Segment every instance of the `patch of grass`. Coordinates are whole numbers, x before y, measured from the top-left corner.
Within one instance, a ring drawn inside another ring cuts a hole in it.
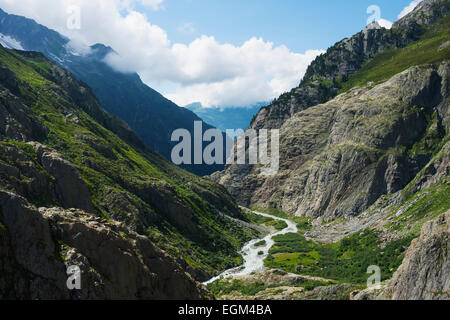
[[[321,286],[329,286],[331,283],[315,280],[306,281],[297,283],[296,284],[282,283],[266,285],[261,281],[246,281],[238,279],[219,279],[212,283],[207,285],[207,287],[212,294],[217,298],[227,295],[231,295],[234,293],[240,295],[249,297],[254,296],[259,293],[267,289],[277,288],[284,287],[303,287],[307,292]],[[275,290],[273,294],[282,293],[283,290],[279,291]]]
[[[273,227],[277,230],[279,231],[283,230],[288,227],[287,223],[285,221],[279,220],[273,220],[269,222],[266,222],[265,224],[266,226]]]
[[[312,218],[302,217],[295,217],[294,221],[297,223],[297,227],[300,233],[304,233],[307,231],[311,230],[313,226],[312,223]]]
[[[433,219],[444,213],[450,209],[450,176],[447,176],[438,183],[425,190],[419,192],[411,196],[405,201],[403,205],[411,204],[407,210],[387,225],[387,227],[394,231],[406,230],[408,232],[418,236],[422,226],[425,222]]]
[[[252,213],[247,212],[243,212],[244,220],[251,223],[258,225],[262,225],[269,222],[272,222],[274,219],[267,217],[266,217]]]
[[[275,244],[269,252],[270,254],[265,261],[266,267],[280,269],[290,272],[333,279],[345,283],[352,283],[356,284],[365,283],[368,277],[367,268],[371,265],[378,265],[382,271],[382,280],[389,279],[401,263],[404,252],[409,245],[414,236],[406,236],[402,239],[390,242],[384,249],[380,247],[381,242],[374,231],[369,230],[349,236],[334,244],[318,244],[308,240],[300,234],[287,234],[274,237]]]

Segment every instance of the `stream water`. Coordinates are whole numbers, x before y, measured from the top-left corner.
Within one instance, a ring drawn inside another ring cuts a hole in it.
[[[268,256],[270,248],[274,245],[273,237],[279,235],[290,233],[295,233],[298,231],[296,223],[292,221],[267,214],[258,212],[254,212],[255,214],[266,217],[285,222],[288,226],[283,230],[271,233],[264,237],[265,238],[251,240],[251,241],[244,245],[240,252],[243,257],[244,261],[243,265],[225,271],[219,275],[205,282],[204,284],[209,284],[219,279],[237,275],[248,275],[254,272],[265,270],[264,263],[264,259]],[[266,242],[265,245],[257,247],[254,245],[264,240]],[[262,252],[264,254],[258,254]]]

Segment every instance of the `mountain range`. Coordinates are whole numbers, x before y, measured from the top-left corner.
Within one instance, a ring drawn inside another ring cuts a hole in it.
[[[327,249],[308,242],[300,236],[280,237],[265,262],[268,267],[304,275],[324,277],[347,283],[358,282],[356,275],[364,275],[369,264],[381,266],[384,280],[388,280],[401,262],[388,259],[375,251],[369,256],[360,255],[359,243],[366,243],[374,232],[373,240],[384,248],[398,248],[394,255],[403,257],[405,245],[418,236],[423,225],[450,210],[449,175],[450,171],[449,136],[450,125],[449,82],[450,35],[449,1],[424,0],[410,14],[397,21],[389,31],[374,23],[359,33],[337,43],[312,62],[299,86],[261,110],[250,125],[252,129],[280,129],[280,170],[272,176],[261,174],[263,165],[228,165],[224,171],[212,174],[212,179],[225,187],[240,205],[267,212],[282,212],[301,221],[307,228],[303,232],[303,237],[340,248],[335,254]],[[439,246],[449,240],[448,220],[437,238],[425,239],[427,231],[423,231],[424,246],[431,246],[433,240],[442,254],[440,260],[423,246],[413,253],[408,253],[395,279],[402,278],[405,282],[390,283],[396,286],[392,295],[383,296],[380,292],[360,295],[361,298],[401,297],[405,299],[448,299],[448,285],[442,284],[448,279],[450,267],[448,248]],[[246,285],[252,285],[264,274],[246,280]],[[229,283],[225,281],[220,284],[222,292],[228,288]],[[423,262],[409,260],[413,256]]]
[[[72,72],[78,80],[85,82],[93,91],[104,109],[110,113],[122,119],[136,132],[139,137],[149,148],[170,160],[172,148],[177,144],[171,141],[172,132],[177,129],[186,129],[190,132],[194,133],[194,121],[202,121],[197,115],[185,108],[181,108],[142,82],[138,74],[117,72],[105,62],[105,57],[110,53],[114,52],[112,48],[99,44],[92,45],[87,52],[81,53],[70,45],[70,40],[64,36],[39,24],[32,20],[20,16],[8,14],[0,9],[0,30],[2,45],[16,49],[40,52],[60,66]],[[183,168],[200,175],[210,174],[224,167],[220,165],[184,165]],[[209,124],[202,122],[203,132],[213,127]]]
[[[299,86],[262,108],[252,117],[241,109],[252,129],[278,129],[280,133],[279,171],[273,175],[263,174],[263,165],[232,164],[219,171],[207,167],[198,174],[215,173],[203,179],[174,165],[163,156],[169,131],[198,118],[193,112],[176,106],[142,83],[138,75],[117,73],[102,60],[112,49],[100,44],[92,46],[88,55],[79,55],[70,48],[66,38],[26,18],[0,13],[0,299],[197,299],[368,300],[450,300],[450,74],[450,0],[425,0],[388,30],[375,22],[351,37],[339,41],[311,63]],[[253,213],[262,212],[296,224],[297,232],[278,232],[264,256],[265,241],[250,243],[263,260],[265,270],[218,279],[206,286],[199,284],[243,263],[240,249],[250,241],[286,229],[285,222]],[[82,275],[82,289],[70,290],[66,285],[68,268],[78,267]],[[214,117],[217,126],[237,124],[241,119]],[[369,271],[379,273],[378,286],[368,286]],[[157,134],[145,130],[159,127]],[[201,113],[198,104],[189,107]]]
[[[221,107],[207,108],[203,107],[200,103],[194,103],[186,106],[186,108],[190,110],[205,121],[209,123],[223,132],[227,130],[235,130],[240,129],[244,130],[248,128],[253,119],[263,106],[264,107],[269,103],[260,103],[250,106],[219,108]]]

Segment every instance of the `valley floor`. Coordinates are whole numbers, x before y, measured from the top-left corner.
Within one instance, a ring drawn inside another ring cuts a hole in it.
[[[229,270],[207,282],[207,286],[217,299],[226,300],[336,300],[388,298],[392,296],[392,278],[398,277],[399,271],[405,263],[404,258],[413,249],[415,243],[420,242],[420,229],[425,228],[434,221],[450,215],[442,212],[448,209],[448,204],[429,212],[419,219],[410,219],[408,213],[421,201],[425,201],[433,193],[429,190],[422,195],[405,202],[400,202],[400,194],[389,197],[383,197],[364,213],[348,220],[341,219],[330,223],[325,223],[320,219],[312,221],[297,217],[281,218],[273,215],[263,214],[253,211],[257,216],[254,222],[267,227],[275,221],[286,221],[285,228],[277,232],[273,230],[263,239],[256,239],[246,244],[242,251],[245,263],[242,267]],[[370,265],[380,267],[380,287],[374,289],[368,288],[367,281],[372,274],[367,272]],[[442,267],[444,274],[448,271],[448,263],[444,261]],[[444,298],[447,293],[433,292],[435,296]],[[280,216],[284,213],[271,211]],[[444,181],[444,186],[449,184]]]

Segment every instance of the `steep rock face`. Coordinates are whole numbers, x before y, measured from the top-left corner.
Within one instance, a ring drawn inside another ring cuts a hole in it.
[[[423,226],[420,237],[414,240],[407,251],[402,264],[394,275],[387,288],[384,295],[395,300],[450,300],[450,210],[435,220],[428,222]]]
[[[8,75],[0,78],[0,111],[4,117],[0,117],[0,187],[23,197],[30,203],[38,207],[76,208],[97,216],[122,222],[131,230],[149,238],[161,248],[175,256],[182,266],[199,280],[205,280],[218,271],[235,266],[239,261],[238,249],[252,236],[253,231],[248,228],[243,228],[225,216],[244,218],[236,204],[223,187],[183,171],[147,148],[128,127],[125,123],[104,111],[89,88],[75,79],[71,74],[52,63],[40,53],[8,50],[0,46],[0,64]]]
[[[79,210],[74,209],[67,211],[60,208],[34,208],[25,199],[12,193],[0,191],[0,268],[0,298],[5,299],[179,299],[195,299],[210,298],[209,293],[184,272],[174,259],[153,245],[147,238],[137,235],[120,223],[108,222]],[[76,264],[81,270],[81,290],[68,291],[66,284],[67,279],[66,268]]]
[[[440,68],[430,66],[414,67],[373,88],[358,88],[340,96],[327,103],[310,108],[293,116],[280,129],[280,171],[275,176],[267,177],[260,175],[260,166],[231,165],[223,174],[212,175],[214,180],[226,186],[230,193],[238,199],[239,203],[246,206],[255,204],[265,207],[277,207],[289,213],[314,217],[322,216],[329,220],[342,216],[352,216],[363,211],[383,194],[399,191],[430,161],[430,154],[408,155],[403,146],[412,146],[426,136],[428,124],[426,117],[436,113],[448,94],[443,77],[447,77],[447,63]],[[441,126],[439,120],[436,125]]]
[[[276,129],[281,127],[284,122],[295,114],[308,108],[327,101],[336,96],[340,87],[339,81],[343,81],[356,72],[369,60],[374,57],[377,53],[385,51],[394,46],[398,48],[403,47],[415,39],[413,35],[406,35],[393,30],[387,30],[374,23],[362,31],[350,38],[346,38],[328,49],[326,53],[316,58],[307,69],[306,73],[299,86],[288,93],[283,94],[269,106],[261,109],[251,124],[251,128],[258,129],[266,128],[269,129]]]
[[[283,95],[270,106],[262,109],[250,127],[256,129],[281,129],[280,172],[274,177],[262,177],[259,166],[243,165],[231,165],[223,172],[212,175],[212,179],[221,183],[237,198],[241,205],[255,205],[263,207],[275,207],[290,213],[316,217],[321,216],[331,220],[338,216],[352,216],[363,211],[381,195],[394,193],[402,189],[426,165],[437,148],[443,145],[443,139],[450,131],[449,109],[448,66],[449,52],[444,45],[448,36],[448,15],[449,1],[426,0],[411,13],[400,20],[398,26],[388,31],[373,24],[360,33],[335,45],[311,64],[300,86],[289,93]],[[383,92],[374,87],[406,69],[423,63],[432,63],[434,67],[430,77],[410,78],[406,84],[399,78],[397,84],[387,82]],[[340,88],[346,93],[332,100]],[[405,92],[414,87],[416,92]],[[433,42],[430,48],[423,44]],[[409,21],[401,28],[402,21]]]
[[[31,143],[37,153],[38,158],[40,163],[47,172],[55,178],[55,194],[61,204],[65,208],[78,208],[88,212],[93,212],[93,206],[91,202],[91,196],[88,188],[86,184],[83,180],[78,170],[58,152],[38,143]]]
[[[422,0],[412,12],[398,21],[393,24],[393,28],[400,29],[410,29],[415,26],[420,25],[431,25],[439,19],[443,17],[449,10],[450,1],[446,0]]]
[[[6,137],[18,141],[27,141],[36,136],[41,136],[47,133],[48,129],[34,117],[30,116],[30,109],[18,99],[6,88],[0,85],[0,138]],[[11,76],[11,75],[0,80],[1,83],[7,85],[12,89],[17,85],[15,82],[15,77]],[[3,71],[0,71],[0,75],[4,75]]]
[[[364,64],[378,53],[385,52],[393,47],[402,48],[414,41],[423,33],[424,27],[433,24],[447,13],[450,7],[450,0],[425,0],[414,11],[394,24],[393,28],[389,30],[382,28],[376,23],[369,25],[362,31],[350,38],[346,38],[328,49],[326,53],[316,58],[307,69],[306,73],[299,86],[291,91],[282,95],[269,106],[261,109],[251,124],[251,128],[258,129],[264,128],[271,129],[280,128],[284,122],[296,113],[318,104],[327,102],[336,95],[341,87],[341,83],[347,81],[348,77],[362,68]]]
[[[450,71],[449,62],[442,64],[440,68],[439,72],[442,76],[442,90],[441,94],[443,98],[443,102],[439,105],[438,109],[439,115],[441,119],[442,125],[448,134],[450,131],[450,99],[449,95],[450,91],[450,85],[449,81],[450,77],[449,73]]]

